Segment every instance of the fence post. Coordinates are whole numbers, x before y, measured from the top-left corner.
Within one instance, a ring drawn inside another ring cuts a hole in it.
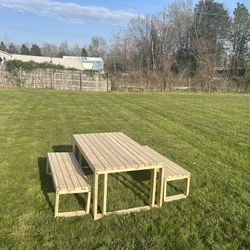
[[[109,83],[108,80],[109,82],[108,74],[107,75],[107,93],[109,90]]]
[[[80,91],[82,91],[82,71],[80,71]]]
[[[54,70],[52,67],[51,78],[51,89],[55,88],[54,87]]]

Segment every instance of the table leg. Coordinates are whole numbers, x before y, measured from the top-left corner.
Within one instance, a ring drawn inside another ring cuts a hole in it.
[[[103,187],[103,199],[102,214],[104,215],[106,214],[107,204],[107,188],[108,174],[106,173],[104,174]]]
[[[95,221],[97,219],[97,215],[98,201],[98,187],[99,175],[96,173],[94,173],[94,183],[93,198],[93,216]]]
[[[152,169],[151,172],[151,184],[150,193],[149,204],[152,208],[155,204],[155,200],[156,186],[157,173],[157,169],[155,168],[156,169]]]
[[[160,168],[159,175],[158,191],[157,204],[160,207],[162,207],[163,201],[163,195],[164,179],[164,168]]]

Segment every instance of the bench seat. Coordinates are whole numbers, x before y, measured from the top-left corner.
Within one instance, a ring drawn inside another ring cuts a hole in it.
[[[80,215],[88,214],[90,207],[90,195],[91,189],[89,184],[87,178],[84,173],[72,152],[64,152],[60,153],[55,152],[51,153],[48,153],[47,164],[47,173],[52,175],[54,185],[56,192],[55,213],[55,217],[62,216],[66,217]],[[86,193],[87,197],[86,206],[85,211],[60,212],[59,211],[59,195],[64,194],[73,194],[75,193]]]
[[[156,151],[151,148],[147,146],[143,146],[146,152],[152,157],[158,161],[164,163],[164,177],[165,181],[164,194],[164,201],[167,202],[180,199],[185,198],[189,195],[190,175],[190,173],[186,170],[170,160]],[[186,182],[184,190],[182,194],[167,196],[167,183],[170,181],[182,180],[182,179],[186,180]]]

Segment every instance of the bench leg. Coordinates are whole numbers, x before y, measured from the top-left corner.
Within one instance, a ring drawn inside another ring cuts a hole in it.
[[[164,183],[164,192],[163,196],[164,200],[165,201],[167,194],[167,183],[168,185],[167,180],[165,180]]]
[[[187,197],[189,194],[190,181],[190,177],[189,176],[186,180],[186,186],[184,192],[184,193]]]
[[[85,207],[86,211],[86,214],[89,214],[90,210],[90,204],[91,196],[91,192],[88,192],[87,195],[86,208]]]
[[[56,195],[55,204],[54,217],[57,217],[59,212],[59,195],[57,192]]]
[[[90,208],[91,192],[88,192],[87,195],[87,199],[85,208],[85,212],[84,210],[77,211],[63,212],[59,212],[59,195],[60,194],[56,193],[55,205],[54,212],[54,217],[69,217],[78,216],[82,216],[86,214],[89,214]]]
[[[185,189],[184,187],[183,193],[179,194],[171,195],[172,196],[167,196],[167,187],[168,181],[175,181],[175,179],[167,180],[165,180],[165,184],[164,201],[167,202],[168,202],[181,199],[186,198],[189,194],[190,178],[191,177],[187,177],[186,179],[185,177]]]

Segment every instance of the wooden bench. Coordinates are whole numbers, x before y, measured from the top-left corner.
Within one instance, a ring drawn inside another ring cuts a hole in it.
[[[159,159],[159,161],[161,161],[165,164],[164,171],[164,184],[165,182],[164,189],[164,200],[165,202],[169,202],[174,200],[178,200],[184,198],[185,198],[189,195],[190,177],[190,173],[175,163],[165,157],[159,153],[147,146],[143,146],[147,153],[153,157]],[[180,180],[184,180],[182,179],[186,180],[185,183],[185,187],[182,194],[167,196],[167,186],[168,182],[173,181]]]
[[[83,172],[73,153],[71,152],[65,152],[61,153],[48,153],[47,163],[46,170],[47,174],[51,174],[53,179],[54,186],[56,191],[55,209],[54,216],[57,217],[64,217],[79,216],[84,215],[89,213],[90,207],[91,189],[86,177]],[[59,195],[64,194],[73,194],[75,193],[86,193],[87,196],[85,210],[78,211],[64,212],[59,212]]]

